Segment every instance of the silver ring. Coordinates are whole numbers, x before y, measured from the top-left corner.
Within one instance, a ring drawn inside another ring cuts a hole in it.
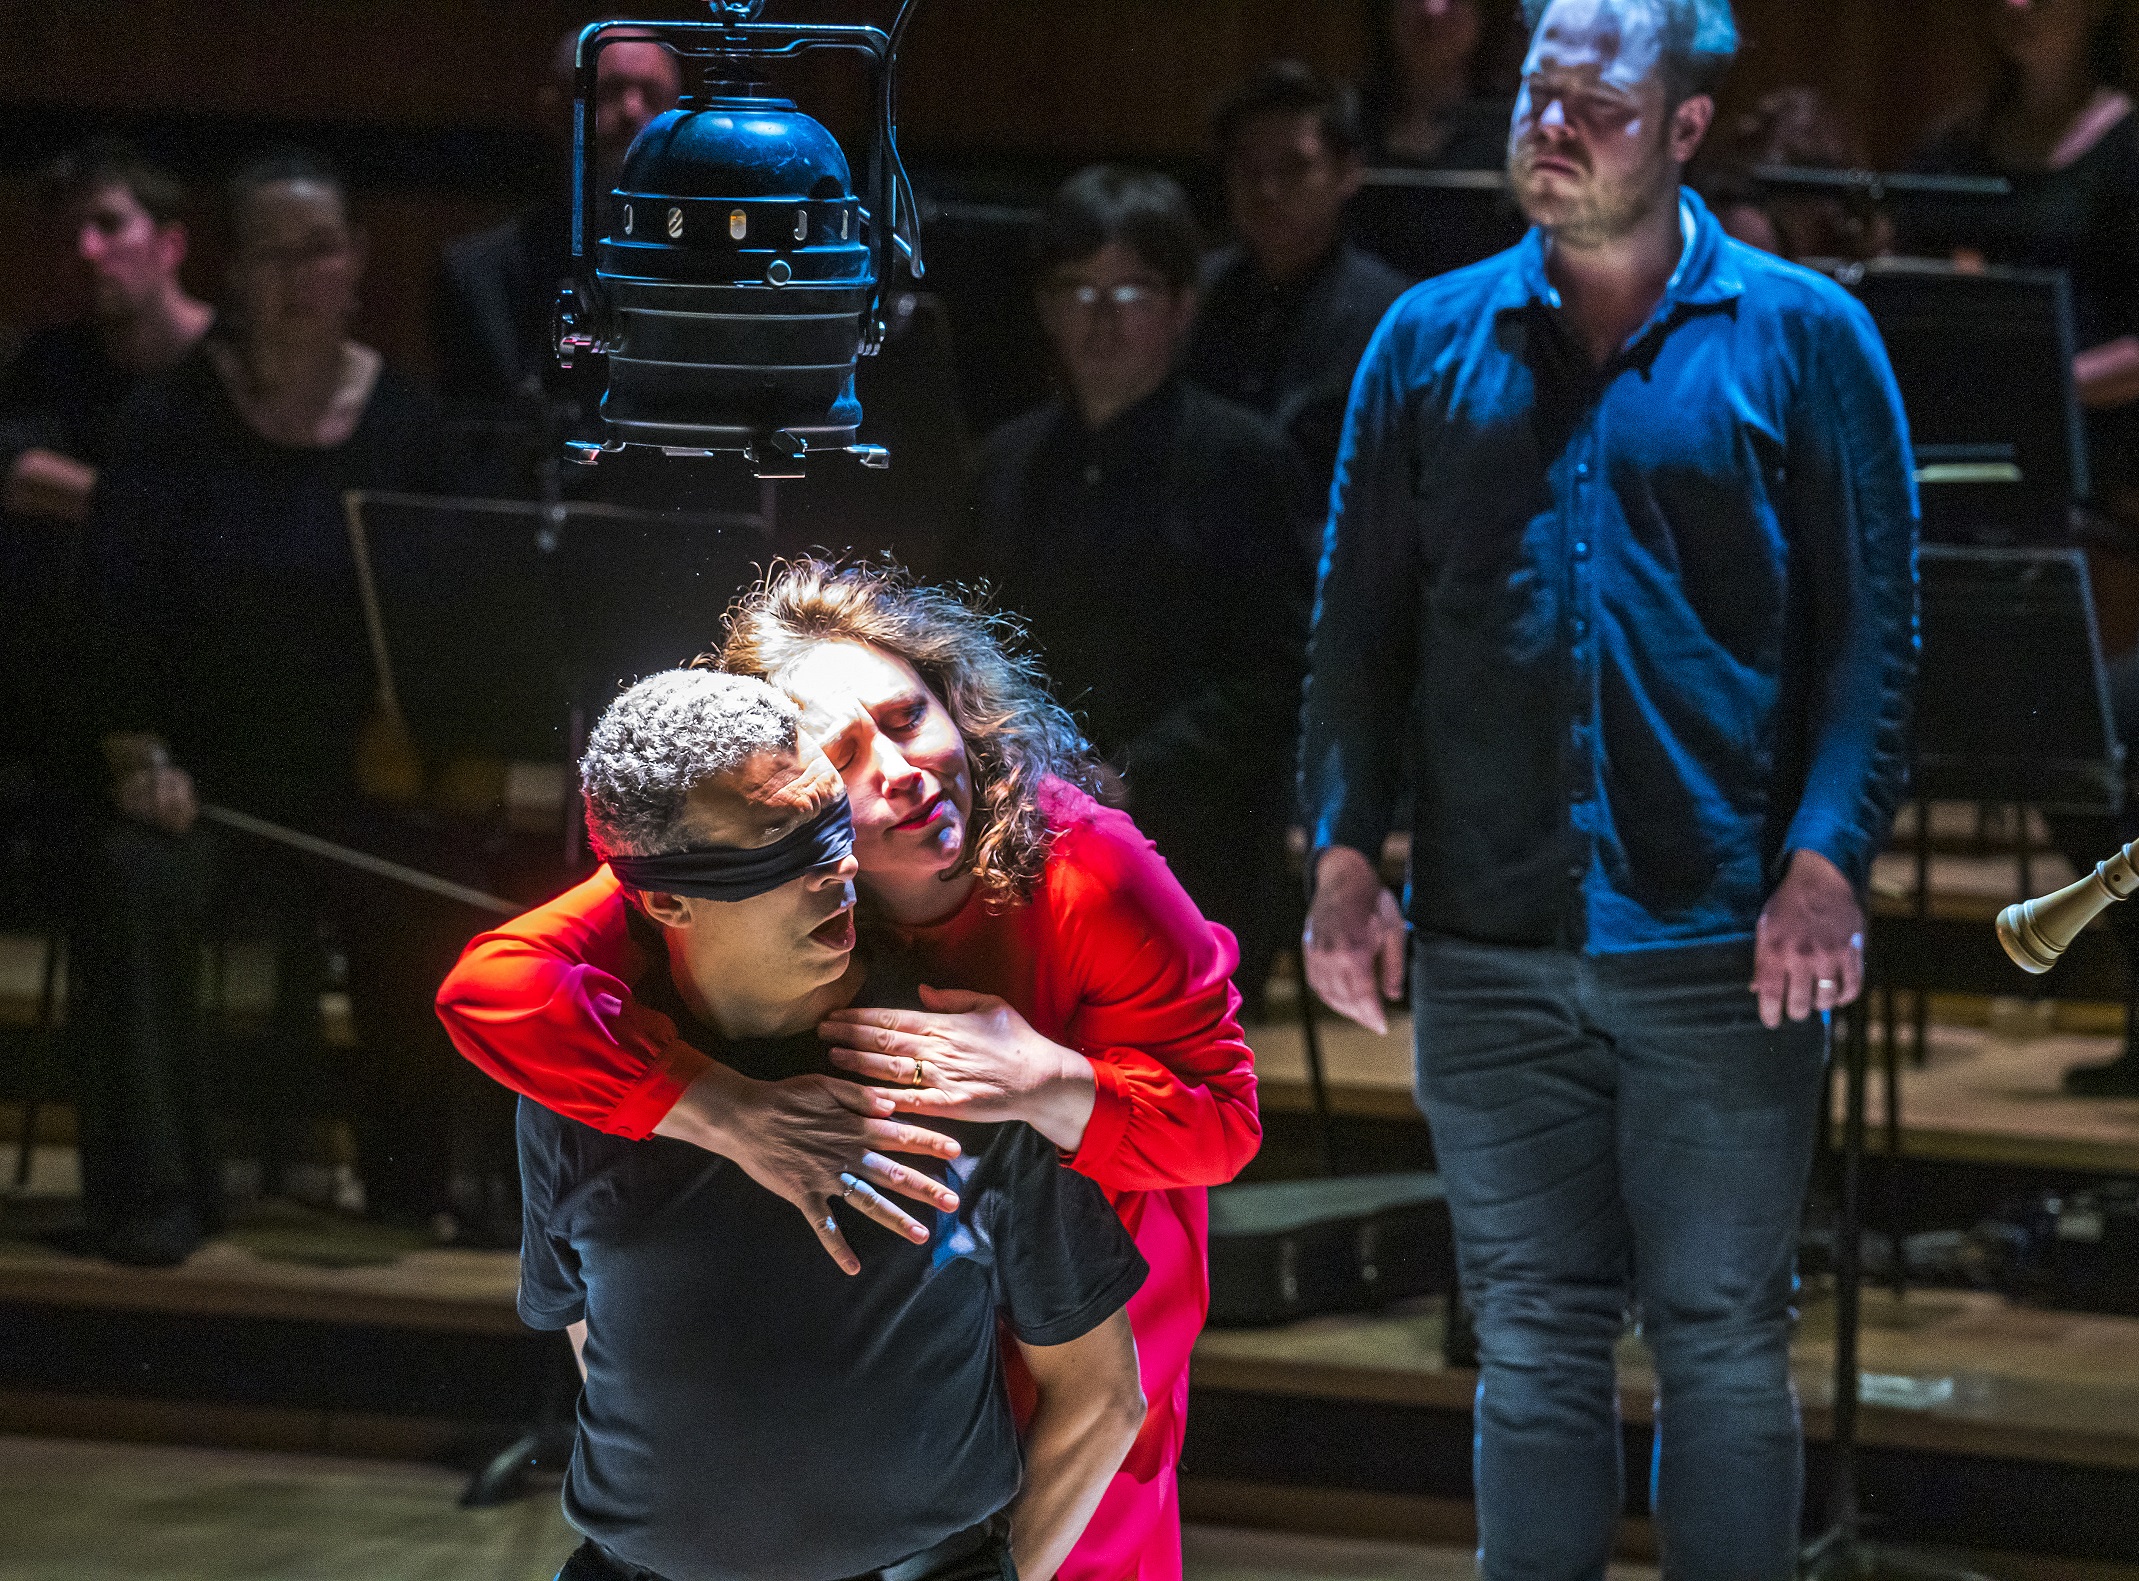
[[[1831,979],[1817,979],[1816,984],[1816,990],[1833,990],[1837,985],[1836,981]]]
[[[843,1172],[839,1177],[843,1187],[842,1197],[850,1196],[857,1191],[864,1189],[865,1183],[852,1174]]]

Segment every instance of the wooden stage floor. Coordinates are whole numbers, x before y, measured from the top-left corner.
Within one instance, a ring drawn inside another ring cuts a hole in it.
[[[239,1452],[0,1437],[0,1581],[235,1581],[239,1578],[316,1581],[547,1581],[580,1540],[563,1519],[553,1485],[539,1485],[524,1499],[488,1509],[461,1509],[456,1501],[461,1479],[445,1468],[282,1453]],[[1319,1538],[1191,1525],[1184,1532],[1184,1581],[1461,1581],[1472,1574],[1471,1556],[1460,1548]],[[1612,1581],[1654,1581],[1653,1566],[1613,1566]]]

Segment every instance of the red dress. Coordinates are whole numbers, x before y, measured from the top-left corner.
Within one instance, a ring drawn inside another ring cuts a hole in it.
[[[980,892],[945,922],[903,932],[930,982],[1000,995],[1044,1035],[1092,1058],[1097,1082],[1095,1105],[1079,1150],[1064,1161],[1104,1188],[1152,1270],[1128,1306],[1149,1410],[1147,1422],[1060,1575],[1064,1581],[1178,1581],[1181,1571],[1176,1471],[1185,1424],[1190,1353],[1207,1311],[1205,1187],[1232,1179],[1261,1141],[1251,1054],[1240,1033],[1231,934],[1206,921],[1129,819],[1065,785],[1049,784],[1043,799],[1055,837],[1033,900],[1005,911],[990,910]],[[615,1134],[646,1137],[708,1062],[665,1017],[636,1003],[630,986],[646,964],[628,936],[622,891],[606,867],[561,897],[472,942],[438,994],[439,1013],[463,1054],[498,1080],[563,1115]]]

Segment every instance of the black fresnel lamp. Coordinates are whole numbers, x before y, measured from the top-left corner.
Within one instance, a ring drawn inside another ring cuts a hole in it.
[[[890,463],[884,448],[857,443],[856,361],[882,344],[882,299],[897,254],[917,279],[922,273],[912,193],[896,147],[893,60],[915,0],[903,0],[888,33],[870,25],[761,23],[762,0],[714,0],[710,22],[598,22],[580,33],[576,57],[570,280],[560,294],[556,347],[563,367],[596,355],[606,362],[602,441],[568,444],[567,458],[587,465],[630,444],[688,457],[740,452],[760,477],[799,478],[812,454],[842,450],[879,469]],[[626,39],[656,41],[703,69],[701,86],[638,133],[607,205],[598,204],[591,185],[590,112],[601,48]],[[847,157],[829,131],[753,75],[753,64],[825,49],[858,52],[869,59],[878,114],[868,202],[857,193]]]

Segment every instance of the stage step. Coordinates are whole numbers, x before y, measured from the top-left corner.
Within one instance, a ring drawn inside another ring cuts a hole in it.
[[[1967,1002],[1935,996],[1927,1061],[1921,1069],[1905,1058],[1900,1073],[1901,1153],[1919,1159],[2082,1174],[2139,1174],[2139,1099],[2070,1098],[2059,1089],[2063,1071],[2077,1063],[2111,1058],[2120,1046],[2118,1038],[2052,1031],[2058,1020],[2019,1002]],[[1331,1107],[1337,1115],[1424,1127],[1414,1102],[1411,1026],[1408,1014],[1392,1009],[1390,1034],[1380,1037],[1327,1013],[1318,1020]],[[1296,1018],[1274,1010],[1271,1018],[1248,1029],[1256,1053],[1260,1104],[1272,1116],[1311,1112],[1304,1044]],[[1884,1149],[1883,1086],[1876,1076],[1869,1088],[1872,1150]],[[1874,1060],[1878,1057],[1878,1026],[1874,1018]]]
[[[421,1456],[489,1441],[534,1410],[546,1373],[564,1360],[555,1338],[524,1332],[512,1308],[516,1261],[507,1253],[401,1247],[361,1224],[280,1207],[172,1270],[126,1270],[25,1242],[0,1243],[0,1430]],[[1984,1293],[1866,1293],[1865,1481],[1874,1506],[1910,1536],[2103,1561],[2139,1548],[2139,1320],[2036,1311]],[[1468,1499],[1470,1413],[1476,1375],[1442,1364],[1440,1310],[1430,1304],[1373,1315],[1317,1319],[1279,1329],[1206,1333],[1196,1349],[1187,1471],[1199,1488],[1287,1486],[1296,1501],[1363,1497],[1437,1501],[1444,1512]],[[1818,1494],[1831,1425],[1828,1300],[1814,1288],[1794,1347]],[[1630,1466],[1646,1456],[1652,1380],[1639,1340],[1629,1339],[1622,1358]]]

